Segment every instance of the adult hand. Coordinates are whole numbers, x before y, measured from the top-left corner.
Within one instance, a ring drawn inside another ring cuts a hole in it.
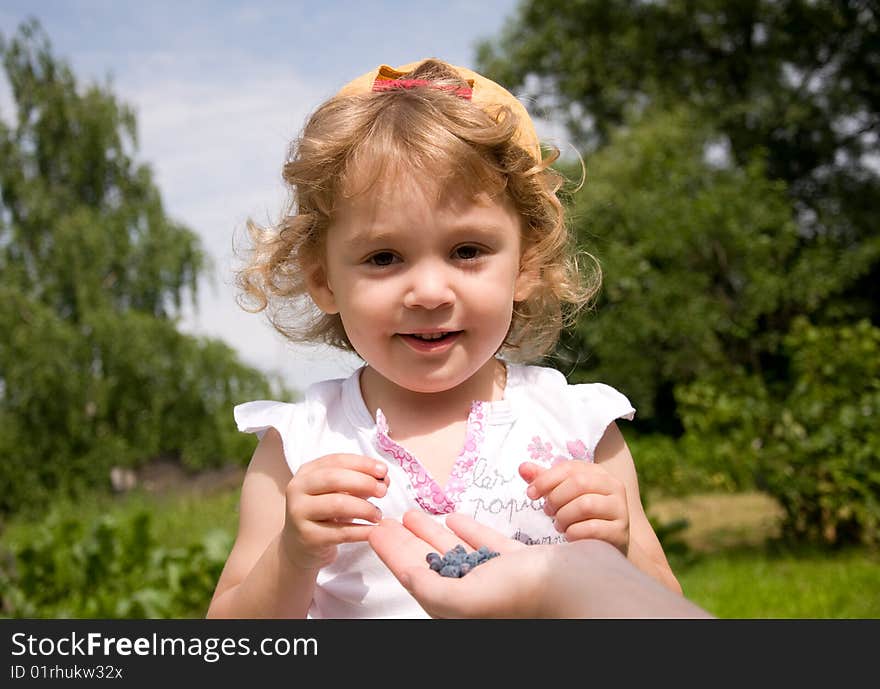
[[[526,546],[462,514],[452,513],[446,519],[446,529],[424,512],[412,511],[405,514],[402,521],[382,520],[369,536],[369,543],[397,578],[432,617],[457,617],[504,618],[546,616],[546,612],[539,609],[539,591],[547,576],[545,558],[540,556],[546,546]],[[466,576],[459,578],[443,577],[429,568],[425,558],[429,552],[445,553],[459,543],[471,550],[484,546],[502,554],[473,568]]]
[[[671,592],[632,565],[618,550],[607,542],[591,539],[559,544],[527,546],[456,512],[448,516],[444,527],[423,512],[406,512],[402,522],[384,519],[371,532],[368,539],[375,552],[426,611],[433,617],[503,618],[680,618],[709,618],[710,614],[681,596]],[[459,543],[467,544],[472,550],[484,545],[501,554],[475,567],[460,579],[443,577],[428,567],[425,557],[430,551],[444,553]]]

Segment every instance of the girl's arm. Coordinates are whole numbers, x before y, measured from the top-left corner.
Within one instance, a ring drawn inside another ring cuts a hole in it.
[[[671,590],[680,593],[682,589],[671,569],[661,545],[644,511],[640,496],[638,479],[633,459],[619,428],[612,422],[606,430],[595,451],[595,462],[602,466],[624,484],[629,514],[629,544],[627,554],[629,560],[641,570],[651,575]]]
[[[302,569],[290,561],[281,546],[281,533],[285,523],[286,503],[285,492],[292,475],[284,459],[280,435],[273,429],[269,429],[260,441],[246,473],[241,491],[239,527],[236,540],[219,579],[207,613],[208,618],[305,618],[312,600],[318,569]]]

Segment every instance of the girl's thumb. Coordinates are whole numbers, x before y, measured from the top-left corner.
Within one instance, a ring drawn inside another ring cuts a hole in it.
[[[519,465],[518,469],[520,475],[527,483],[531,483],[541,471],[541,467],[531,462],[524,462]]]

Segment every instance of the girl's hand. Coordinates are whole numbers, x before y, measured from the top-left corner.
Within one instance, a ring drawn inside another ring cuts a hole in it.
[[[355,523],[355,519],[378,524],[382,517],[381,511],[366,498],[381,498],[386,494],[388,486],[387,466],[381,462],[359,455],[349,454],[330,454],[303,464],[288,484],[285,491],[286,505],[285,523],[282,533],[282,545],[290,561],[301,569],[316,569],[326,566],[335,560],[339,543],[365,541],[374,527],[370,524]]]
[[[629,528],[630,524],[625,485],[602,466],[591,462],[572,460],[559,463],[549,468],[544,468],[530,462],[525,462],[519,466],[519,474],[528,483],[527,494],[533,500],[545,497],[544,511],[547,515],[553,517],[556,529],[565,535],[567,540],[599,539],[611,543],[627,556],[629,545]]]

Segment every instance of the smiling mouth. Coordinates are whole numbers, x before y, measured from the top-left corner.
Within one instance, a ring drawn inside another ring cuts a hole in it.
[[[459,334],[462,331],[444,331],[446,332],[422,333],[405,333],[404,337],[414,338],[426,342],[438,342],[447,339],[452,336]]]

